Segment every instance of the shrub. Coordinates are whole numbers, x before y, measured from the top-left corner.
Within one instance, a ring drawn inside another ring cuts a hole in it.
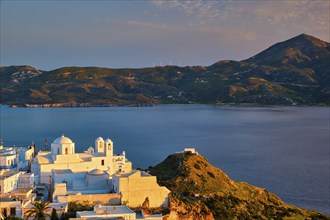
[[[76,201],[74,202],[69,202],[68,205],[68,212],[85,211],[92,211],[94,207],[96,204],[96,202],[89,203],[91,202],[88,201],[78,202]]]
[[[199,170],[201,170],[201,166],[200,168],[199,164],[194,164],[194,167]]]
[[[211,178],[215,178],[214,174],[211,172],[207,172],[208,174]]]

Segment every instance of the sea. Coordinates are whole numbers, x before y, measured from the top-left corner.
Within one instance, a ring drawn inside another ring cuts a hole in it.
[[[0,133],[4,146],[27,146],[35,143],[38,150],[43,150],[62,134],[70,138],[75,144],[76,152],[82,152],[90,146],[94,146],[94,142],[97,137],[110,138],[114,143],[114,152],[119,153],[125,151],[134,168],[145,168],[156,165],[162,161],[169,155],[181,151],[185,148],[195,148],[199,153],[207,158],[210,163],[226,172],[234,181],[243,181],[264,188],[268,191],[274,193],[286,202],[299,207],[316,210],[330,216],[330,182],[329,161],[330,107],[239,107],[189,104],[191,105],[159,105],[151,107],[99,107],[77,108],[12,108],[2,105],[0,111]]]

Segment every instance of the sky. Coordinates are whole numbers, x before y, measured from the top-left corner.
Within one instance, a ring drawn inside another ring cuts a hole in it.
[[[0,16],[1,20],[0,33],[0,66],[19,65],[30,65],[43,70],[50,70],[66,66],[94,66],[116,68],[132,67],[136,68],[170,64],[183,66],[192,65],[201,65],[208,66],[220,60],[244,60],[262,51],[275,43],[283,41],[303,33],[308,34],[329,42],[329,28],[330,0],[293,0],[255,1],[251,0],[239,1],[215,1],[209,0],[181,1],[177,0],[165,1],[121,0],[85,1],[73,0],[69,1],[41,0],[1,0]]]

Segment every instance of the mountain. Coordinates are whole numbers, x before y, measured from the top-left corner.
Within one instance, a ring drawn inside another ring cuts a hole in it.
[[[170,197],[170,212],[167,216],[167,219],[261,219],[330,219],[317,212],[308,210],[301,209],[285,203],[278,197],[262,188],[256,187],[244,182],[236,182],[232,180],[221,170],[213,166],[202,156],[198,154],[193,154],[189,152],[178,153],[168,156],[165,160],[154,167],[149,167],[149,172],[157,177],[159,184],[167,187],[172,193]]]
[[[330,44],[312,36],[302,34],[286,41],[278,43],[248,59],[240,61],[222,60],[210,66],[189,66],[183,67],[173,66],[133,69],[129,68],[117,69],[93,67],[66,67],[48,71],[39,70],[30,66],[12,66],[0,68],[1,90],[0,103],[12,105],[75,106],[102,106],[125,105],[133,106],[148,105],[163,103],[191,103],[238,104],[303,105],[330,105]]]

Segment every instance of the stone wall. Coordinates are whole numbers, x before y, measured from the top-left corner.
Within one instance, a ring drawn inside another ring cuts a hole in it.
[[[120,205],[121,203],[121,196],[118,194],[90,194],[86,195],[69,195],[68,198],[68,202],[72,202],[77,201],[81,202],[84,201],[89,201],[90,203],[94,202],[105,205],[107,204],[112,205]]]

